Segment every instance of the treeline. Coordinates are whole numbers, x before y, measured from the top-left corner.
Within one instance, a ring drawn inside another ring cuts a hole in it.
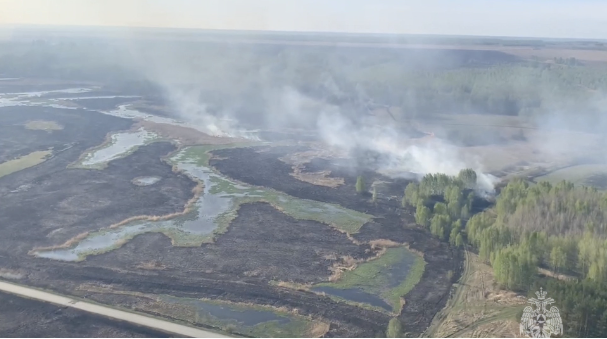
[[[508,289],[526,292],[532,292],[547,281],[538,281],[538,267],[544,267],[558,274],[562,273],[573,277],[573,283],[550,278],[546,289],[559,303],[567,334],[580,337],[607,335],[607,249],[607,230],[605,226],[607,219],[607,194],[588,187],[575,187],[572,183],[564,181],[555,185],[545,182],[532,185],[522,180],[511,181],[501,192],[494,208],[471,217],[466,224],[465,235],[468,242],[477,249],[481,258],[491,264],[498,283]]]
[[[548,292],[547,296],[554,299],[558,308],[563,324],[564,335],[568,337],[589,338],[589,337],[604,338],[607,334],[607,285],[590,280],[577,281],[573,282],[566,282],[554,279],[544,279],[538,281],[530,288],[529,295],[535,297],[532,293],[541,287]]]
[[[556,185],[544,182],[532,186],[520,179],[508,184],[502,191],[496,202],[495,209],[473,216],[467,224],[466,232],[469,242],[479,249],[480,258],[491,262],[499,282],[510,289],[524,289],[531,283],[527,279],[538,265],[550,268],[557,272],[564,272],[593,280],[600,283],[607,283],[607,230],[605,224],[607,220],[607,195],[593,188],[585,187],[576,188],[572,183],[564,181]]]
[[[443,174],[426,174],[419,183],[411,183],[406,187],[402,203],[403,207],[409,205],[416,208],[415,217],[417,223],[428,228],[432,234],[442,240],[449,241],[452,245],[460,247],[464,245],[464,238],[462,234],[463,222],[469,217],[474,199],[474,194],[471,190],[476,187],[477,175],[472,169],[464,169],[456,176],[450,176]]]

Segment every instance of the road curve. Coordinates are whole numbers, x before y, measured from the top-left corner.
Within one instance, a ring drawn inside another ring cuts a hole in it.
[[[9,293],[21,296],[26,298],[33,299],[73,308],[100,315],[143,326],[186,337],[205,338],[230,338],[224,335],[196,328],[170,322],[151,317],[119,310],[112,308],[75,299],[11,283],[0,281],[0,290]]]

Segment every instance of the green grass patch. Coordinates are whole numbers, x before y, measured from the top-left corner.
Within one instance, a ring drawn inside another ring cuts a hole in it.
[[[271,189],[239,185],[217,174],[210,179],[214,186],[209,190],[209,194],[220,194],[235,195],[233,209],[237,209],[242,203],[268,202],[293,218],[301,220],[310,220],[324,223],[351,234],[359,231],[362,226],[373,218],[371,215],[366,214],[344,208],[338,205],[319,202],[311,200],[295,198]],[[187,147],[170,160],[173,164],[184,162],[206,167],[210,158],[209,152],[220,149],[258,145],[260,144],[245,144],[211,145]],[[229,223],[236,216],[232,213],[225,213],[220,218],[222,224]],[[246,193],[248,196],[240,196]],[[225,228],[220,225],[220,229]]]
[[[421,280],[426,264],[423,258],[412,252],[404,247],[389,248],[381,257],[361,264],[352,271],[346,271],[338,281],[329,283],[322,283],[315,286],[325,286],[342,289],[359,289],[369,293],[380,297],[393,307],[393,313],[399,314],[402,307],[401,298],[411,291],[416,284]],[[399,264],[412,259],[415,261],[407,273],[405,273],[405,278],[395,285],[393,280],[398,279]]]
[[[52,153],[51,151],[36,151],[24,156],[15,159],[0,163],[0,177],[2,177],[10,174],[30,167],[35,166],[45,161]]]
[[[238,143],[215,145],[202,145],[186,147],[175,156],[170,159],[171,164],[177,164],[183,162],[191,163],[200,166],[208,166],[211,156],[210,152],[216,150],[231,148],[238,148],[259,146],[265,144],[260,142],[253,142],[249,143]]]
[[[185,298],[164,295],[160,297],[162,301],[171,304],[177,304],[192,307],[194,312],[193,322],[219,328],[229,333],[245,335],[255,337],[270,337],[275,338],[298,337],[310,337],[318,323],[308,317],[301,316],[284,310],[262,305],[234,303],[217,300]],[[220,318],[215,316],[202,305],[219,306],[225,310],[229,310],[232,312],[260,312],[272,315],[281,319],[277,319],[261,322],[254,325],[247,325],[235,319],[228,319],[225,314]]]

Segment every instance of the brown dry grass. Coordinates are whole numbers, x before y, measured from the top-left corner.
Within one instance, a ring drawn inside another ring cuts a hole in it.
[[[328,170],[317,172],[303,172],[303,166],[316,158],[324,158],[326,159],[338,156],[335,152],[325,149],[316,149],[314,150],[290,154],[278,159],[284,162],[291,165],[293,171],[290,175],[301,181],[310,183],[316,185],[335,188],[345,183],[343,178],[328,177],[332,172]]]
[[[273,285],[280,287],[286,288],[303,291],[309,291],[311,287],[311,284],[302,284],[293,282],[281,281],[275,281],[277,282],[272,282]]]
[[[344,271],[349,271],[354,270],[357,266],[359,261],[350,256],[342,256],[340,261],[336,261],[329,269],[332,273],[329,277],[328,281],[333,282],[338,281],[341,277]]]
[[[183,145],[213,145],[228,144],[236,142],[244,142],[247,140],[232,138],[211,136],[193,128],[153,122],[140,119],[138,119],[136,124],[137,128],[142,127],[151,132],[155,133],[163,138],[177,140]]]
[[[377,239],[369,241],[369,245],[373,248],[383,247],[385,248],[402,246],[402,244],[393,241],[388,239]]]
[[[71,247],[75,245],[86,238],[90,233],[90,231],[86,231],[88,232],[81,233],[69,239],[65,242],[63,244],[50,246],[40,247],[35,247],[31,250],[28,252],[31,256],[32,255],[37,251],[49,251]]]
[[[136,266],[138,268],[148,270],[162,270],[166,269],[166,266],[161,263],[162,262],[156,261],[150,261],[148,262],[143,262]]]
[[[427,335],[434,337],[470,337],[501,336],[505,334],[509,337],[518,333],[518,324],[515,317],[526,303],[526,298],[521,298],[514,292],[502,289],[496,284],[491,267],[480,260],[478,256],[472,253],[467,253],[467,267],[459,283],[453,297],[446,308],[438,314]],[[492,335],[491,331],[495,331]]]
[[[310,337],[314,338],[318,338],[322,337],[328,332],[330,328],[330,324],[323,322],[318,321],[314,322],[311,329],[309,333]]]

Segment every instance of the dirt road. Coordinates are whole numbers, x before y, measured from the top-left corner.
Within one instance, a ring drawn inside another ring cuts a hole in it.
[[[47,302],[67,307],[69,307],[135,324],[187,337],[206,338],[228,338],[227,336],[221,335],[216,333],[182,325],[138,314],[123,311],[95,304],[77,300],[51,293],[14,284],[6,282],[0,281],[0,290],[13,294],[28,298]]]

